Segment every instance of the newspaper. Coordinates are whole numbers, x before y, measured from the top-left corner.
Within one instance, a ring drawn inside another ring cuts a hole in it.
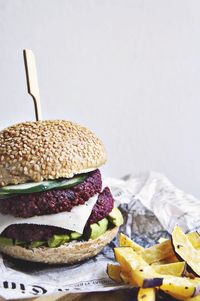
[[[184,231],[195,230],[200,230],[200,201],[176,188],[164,175],[155,172],[151,172],[132,177],[127,177],[123,180],[109,178],[104,180],[104,185],[108,185],[111,189],[117,206],[119,206],[124,216],[125,222],[120,230],[144,246],[148,246],[154,244],[162,236],[166,237],[170,235],[165,229],[170,232],[176,224],[180,225]],[[114,261],[113,252],[113,247],[117,246],[117,239],[115,239],[96,257],[85,262],[69,266],[49,266],[36,263],[28,263],[0,255],[0,296],[6,299],[16,299],[31,298],[43,295],[53,294],[61,292],[77,293],[84,292],[114,290],[125,287],[116,284],[107,277],[106,270],[107,263]]]

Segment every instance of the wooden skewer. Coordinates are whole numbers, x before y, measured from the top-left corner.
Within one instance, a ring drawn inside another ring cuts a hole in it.
[[[35,113],[36,121],[38,121],[42,119],[41,107],[39,89],[38,85],[37,72],[35,58],[34,54],[31,50],[25,49],[24,48],[23,52],[25,68],[27,84],[27,88],[28,92],[32,97],[34,102]]]

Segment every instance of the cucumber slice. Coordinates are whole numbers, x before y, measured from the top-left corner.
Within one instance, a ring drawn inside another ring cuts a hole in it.
[[[0,198],[5,198],[9,197],[14,194],[22,194],[40,192],[49,190],[54,189],[63,189],[70,188],[82,182],[86,179],[88,174],[82,174],[74,177],[70,179],[62,179],[46,181],[34,183],[32,182],[23,184],[13,185],[7,186],[0,188]]]
[[[15,185],[11,185],[3,187],[0,189],[0,193],[1,195],[4,194],[17,193],[24,192],[22,193],[36,192],[46,188],[49,186],[49,182],[51,181],[43,181],[45,182],[41,182],[33,183],[33,182],[22,184]]]
[[[87,175],[80,175],[73,178],[69,179],[58,180],[55,184],[55,188],[60,188],[58,189],[66,188],[70,188],[84,181],[87,177]]]
[[[0,199],[4,199],[12,197],[11,196],[9,193],[5,193],[1,192],[3,193],[0,192]],[[13,196],[13,195],[12,194],[12,196]]]

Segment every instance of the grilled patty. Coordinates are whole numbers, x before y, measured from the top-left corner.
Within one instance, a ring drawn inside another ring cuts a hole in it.
[[[10,214],[16,217],[28,218],[37,215],[42,215],[53,214],[66,211],[71,211],[73,207],[78,205],[83,204],[90,198],[101,191],[102,187],[102,183],[101,174],[98,169],[88,174],[90,175],[81,183],[69,189],[53,189],[48,191],[18,195],[11,198],[1,199],[0,202],[0,212],[3,214]]]
[[[51,226],[42,225],[28,224],[13,224],[6,228],[1,234],[2,236],[23,241],[26,242],[30,242],[40,240],[47,240],[51,237],[56,234],[67,234],[69,231],[65,229],[57,227]],[[96,222],[106,217],[110,213],[113,208],[114,202],[110,189],[107,187],[99,194],[98,199],[94,207],[88,220],[85,229],[91,224]]]

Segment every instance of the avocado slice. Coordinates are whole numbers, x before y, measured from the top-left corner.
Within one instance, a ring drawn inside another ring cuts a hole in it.
[[[96,223],[90,225],[90,234],[89,238],[91,239],[95,239],[104,233],[105,233],[108,227],[108,222],[107,218],[105,218],[101,220]]]
[[[47,242],[43,241],[36,241],[32,242],[29,246],[31,248],[37,248],[45,244]]]
[[[71,233],[70,234],[70,238],[71,240],[75,240],[81,237],[83,235],[77,232],[73,232]]]
[[[0,243],[1,245],[5,245],[9,246],[13,245],[13,239],[1,236],[0,237]]]
[[[16,239],[15,238],[14,245],[25,245],[26,243],[26,242]]]
[[[53,237],[51,237],[48,241],[48,246],[51,248],[57,247],[69,241],[70,239],[69,235],[53,235]]]
[[[125,222],[124,221],[122,214],[118,208],[116,207],[114,207],[110,213],[109,212],[108,218],[110,222],[114,224],[114,225],[119,227],[121,225]]]
[[[108,227],[108,222],[107,218],[105,218],[97,222],[97,223],[99,226],[101,230],[100,233],[101,231],[103,235],[104,231],[105,233]]]

